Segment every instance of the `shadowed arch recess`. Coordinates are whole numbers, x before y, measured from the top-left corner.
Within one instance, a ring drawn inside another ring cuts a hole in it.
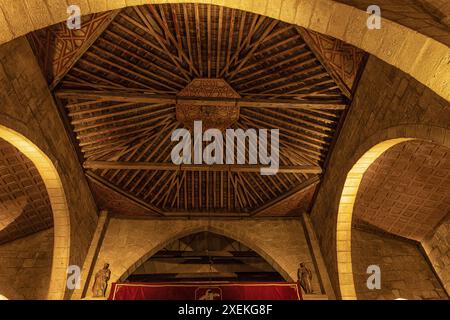
[[[69,213],[67,205],[65,193],[58,173],[52,162],[45,153],[40,150],[36,145],[24,136],[19,133],[4,126],[0,125],[0,137],[12,145],[16,148],[32,161],[41,176],[47,190],[52,210],[54,227],[54,243],[52,269],[50,280],[50,285],[47,296],[48,299],[62,299],[64,296],[66,281],[66,270],[69,262],[70,234],[70,226]]]
[[[356,295],[353,277],[351,250],[351,235],[354,205],[363,176],[367,170],[384,152],[392,147],[404,142],[415,140],[420,140],[429,141],[446,147],[450,147],[450,130],[445,128],[421,126],[399,126],[386,129],[374,135],[361,145],[355,154],[354,164],[347,174],[341,195],[337,214],[336,237],[337,263],[338,268],[339,284],[342,299],[357,299]]]
[[[129,275],[133,273],[139,266],[165,247],[179,239],[195,234],[203,232],[207,232],[226,237],[239,242],[255,252],[274,268],[273,269],[279,273],[285,280],[292,283],[293,279],[289,275],[287,271],[282,268],[271,256],[249,239],[244,236],[240,236],[237,234],[228,231],[224,229],[213,226],[202,226],[200,227],[196,227],[184,230],[175,234],[153,248],[129,267],[118,279],[119,283],[125,281]]]
[[[130,282],[154,282],[209,282],[213,281],[242,282],[285,282],[284,278],[266,261],[254,251],[238,241],[209,231],[189,235],[172,242],[140,265],[125,281]]]

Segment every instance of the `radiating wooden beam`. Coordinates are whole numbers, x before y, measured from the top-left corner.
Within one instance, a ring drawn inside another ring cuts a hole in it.
[[[77,99],[82,99],[105,100],[122,102],[145,103],[170,104],[184,103],[192,105],[207,106],[215,106],[219,103],[222,104],[230,104],[242,107],[280,108],[318,109],[327,109],[342,110],[346,108],[348,102],[341,100],[320,101],[292,99],[259,99],[243,98],[239,99],[229,98],[197,97],[189,97],[170,95],[150,94],[140,93],[109,91],[63,90],[59,90],[55,93],[57,97],[66,99],[70,98]]]
[[[104,178],[92,172],[86,172],[86,176],[93,182],[101,186],[108,188],[111,192],[119,194],[134,204],[140,207],[151,212],[154,212],[162,216],[164,215],[161,210],[154,206],[132,195],[116,186]]]
[[[261,168],[265,168],[268,166],[258,165],[241,165],[237,164],[231,165],[224,164],[224,165],[217,164],[213,165],[209,165],[187,164],[177,165],[170,163],[131,162],[107,161],[92,161],[88,160],[84,162],[84,168],[89,169],[105,169],[112,170],[110,169],[123,170],[151,170],[174,171],[199,171],[203,172],[214,171],[249,172],[260,172]],[[322,173],[322,169],[318,166],[295,165],[297,166],[280,166],[277,173],[303,173],[318,174]]]
[[[252,212],[251,211],[251,216],[257,215],[262,212],[268,210],[284,201],[288,201],[294,197],[299,193],[302,193],[314,186],[320,181],[320,177],[319,176],[315,176],[311,178],[310,178],[288,192],[279,197],[275,198],[261,207]]]

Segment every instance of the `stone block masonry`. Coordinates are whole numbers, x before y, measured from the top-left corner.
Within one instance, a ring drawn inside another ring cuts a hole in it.
[[[436,272],[440,278],[446,291],[450,296],[450,215],[448,215],[447,219],[436,229],[433,235],[423,241],[422,245],[432,264]]]
[[[110,263],[111,275],[111,282],[124,281],[132,272],[153,255],[170,243],[185,236],[199,232],[208,231],[222,235],[238,241],[256,252],[278,271],[287,281],[296,281],[299,262],[304,261],[313,271],[313,289],[316,294],[322,294],[318,280],[317,272],[314,268],[312,256],[305,234],[301,220],[297,218],[285,219],[214,219],[210,221],[206,219],[131,219],[111,217],[95,263],[94,272],[98,271],[105,263]],[[93,283],[93,279],[90,280],[87,297],[92,295],[91,290]]]
[[[30,236],[7,243],[0,246],[0,294],[10,299],[25,299],[29,300],[36,299],[46,299],[50,283],[50,277],[52,264],[53,242],[53,229],[49,229],[34,234]]]
[[[403,72],[372,56],[371,55],[362,76],[348,115],[331,155],[329,163],[338,164],[327,168],[311,214],[312,221],[315,227],[330,276],[336,292],[339,292],[339,286],[336,250],[336,226],[338,207],[347,173],[365,152],[382,141],[399,138],[417,138],[435,142],[448,147],[450,143],[449,131],[450,127],[450,103],[440,97],[411,77]]]
[[[423,255],[418,244],[408,241],[402,240],[354,229],[352,233],[352,254],[355,288],[358,300],[391,300],[399,298],[419,300],[434,299],[448,299],[447,295],[426,259]],[[369,265],[376,265],[380,267],[381,275],[381,289],[377,289],[369,290],[367,286],[367,280],[370,275],[366,273]]]
[[[80,164],[61,120],[56,106],[42,74],[37,61],[26,39],[19,38],[0,47],[0,124],[21,134],[30,140],[48,156],[58,171],[63,187],[70,215],[70,234],[64,234],[58,233],[60,237],[65,237],[70,245],[69,264],[82,266],[92,238],[97,222],[97,209]],[[65,270],[68,266],[60,266],[63,274],[58,281],[65,283]],[[59,222],[55,222],[55,228],[58,228]],[[61,296],[56,293],[55,297]]]

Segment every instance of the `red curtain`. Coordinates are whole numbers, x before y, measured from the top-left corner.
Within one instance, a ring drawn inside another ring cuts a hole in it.
[[[301,291],[296,283],[225,283],[216,284],[212,283],[204,284],[174,284],[156,283],[152,284],[148,283],[113,283],[109,299],[112,300],[301,300]]]

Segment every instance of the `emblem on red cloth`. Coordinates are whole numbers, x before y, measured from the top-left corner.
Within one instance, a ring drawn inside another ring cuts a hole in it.
[[[222,291],[220,288],[216,287],[200,287],[196,289],[195,294],[195,300],[222,300]]]

